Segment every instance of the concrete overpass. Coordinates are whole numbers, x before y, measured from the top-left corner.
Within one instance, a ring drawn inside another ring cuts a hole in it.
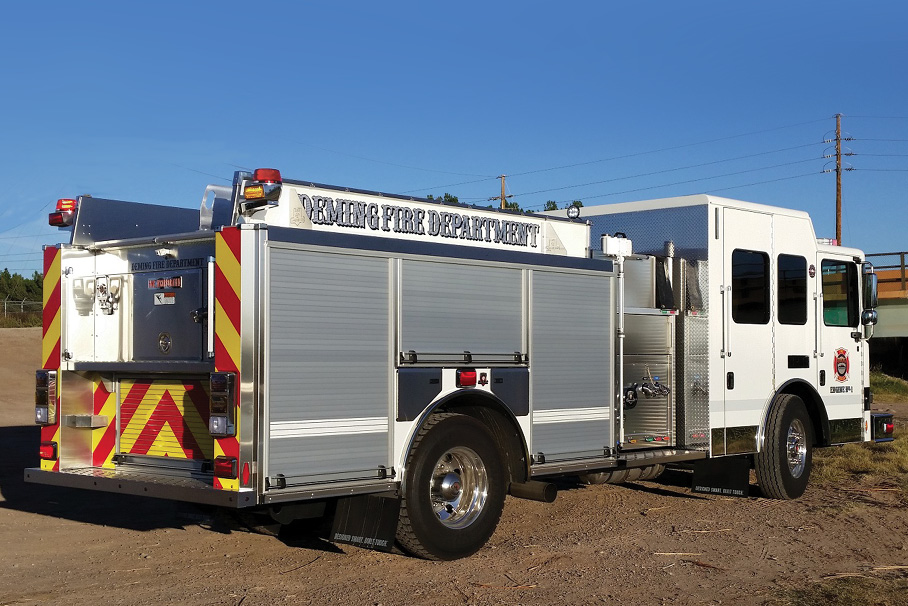
[[[879,321],[874,330],[870,348],[871,366],[880,368],[888,374],[908,379],[908,271],[906,271],[906,259],[908,252],[866,254],[867,260],[874,264],[879,282]]]

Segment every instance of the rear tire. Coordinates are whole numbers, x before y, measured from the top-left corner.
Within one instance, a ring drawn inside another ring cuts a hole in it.
[[[468,556],[479,550],[493,534],[502,513],[507,485],[504,465],[494,439],[484,424],[470,416],[449,413],[431,415],[418,433],[408,456],[397,541],[404,550],[419,557],[436,560],[451,560]]]
[[[803,494],[807,487],[812,466],[812,450],[814,442],[814,429],[805,405],[799,397],[788,394],[782,394],[777,397],[771,408],[764,432],[764,441],[761,451],[755,457],[755,470],[761,490],[766,497],[786,500],[798,498]]]

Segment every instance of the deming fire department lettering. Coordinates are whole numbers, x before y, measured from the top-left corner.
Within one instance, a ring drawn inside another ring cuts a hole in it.
[[[508,245],[537,248],[540,226],[535,224],[480,216],[388,204],[380,204],[318,196],[313,197],[300,193],[298,197],[309,220],[318,225],[333,225],[350,228],[447,238],[500,243]]]

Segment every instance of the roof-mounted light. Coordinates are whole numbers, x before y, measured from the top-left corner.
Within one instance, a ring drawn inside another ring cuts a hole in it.
[[[274,183],[281,184],[282,180],[280,172],[278,169],[264,168],[259,168],[254,171],[253,180],[265,183]]]
[[[77,201],[74,199],[58,199],[56,206],[56,211],[48,214],[48,221],[49,225],[57,227],[64,227],[71,226],[74,221],[75,212],[77,208]]]
[[[247,182],[243,189],[243,196],[246,200],[242,204],[241,211],[246,212],[256,210],[269,205],[276,205],[281,193],[282,178],[279,169],[261,168],[255,170],[251,181]]]

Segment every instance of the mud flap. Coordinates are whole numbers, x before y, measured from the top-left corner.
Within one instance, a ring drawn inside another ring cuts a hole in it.
[[[751,466],[751,456],[736,456],[734,457],[724,457],[699,461],[693,464],[692,492],[726,496],[749,497],[749,474]]]
[[[400,499],[370,495],[342,498],[338,501],[330,538],[332,542],[352,545],[363,548],[387,552],[393,547],[399,521],[400,507]]]

